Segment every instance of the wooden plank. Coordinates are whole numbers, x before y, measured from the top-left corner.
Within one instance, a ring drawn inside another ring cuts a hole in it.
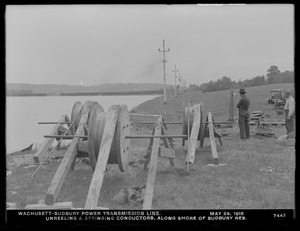
[[[73,203],[71,202],[60,202],[56,203],[52,204],[54,205],[38,204],[30,204],[25,207],[25,209],[34,210],[44,210],[42,209],[49,210],[63,210],[72,209],[73,207]]]
[[[219,163],[217,151],[216,146],[214,134],[214,129],[212,121],[212,116],[210,112],[208,114],[208,119],[209,125],[208,123],[209,132],[209,136],[210,140],[211,148],[213,159],[213,161],[214,165],[218,165]]]
[[[118,106],[116,105],[112,105],[108,113],[107,120],[105,125],[102,139],[99,151],[98,158],[93,176],[88,193],[87,199],[85,205],[85,209],[95,209],[97,208],[98,200],[100,193],[103,181],[105,169],[106,169],[108,159],[114,135],[116,129],[116,125],[118,116]]]
[[[152,148],[151,153],[149,168],[147,179],[146,187],[144,197],[143,208],[144,210],[151,209],[154,189],[155,180],[157,167],[158,154],[160,143],[160,139],[158,138],[154,138],[153,140],[153,144]],[[157,124],[155,128],[155,135],[161,135],[162,117],[159,117],[158,120]]]
[[[55,139],[56,138],[46,138],[43,143],[36,153],[35,153],[33,158],[35,163],[40,163],[40,159],[41,161],[48,150]],[[53,129],[50,133],[50,135],[57,135],[58,133],[58,129],[60,126],[60,124],[56,124]],[[66,115],[62,115],[59,121],[60,122],[66,122]]]
[[[71,166],[75,159],[77,152],[77,144],[81,138],[77,137],[75,138],[74,138],[70,144],[68,149],[63,158],[57,170],[55,175],[52,180],[50,187],[48,189],[46,197],[45,202],[48,205],[52,205],[56,201],[58,194],[65,179],[71,168]],[[84,134],[84,126],[86,123],[88,118],[89,112],[90,111],[86,111],[81,117],[79,125],[76,131],[75,135],[79,135],[79,136]]]
[[[188,148],[186,160],[186,163],[194,163],[194,160],[197,143],[199,131],[200,131],[200,123],[201,119],[200,108],[200,104],[196,104],[195,106],[194,104],[193,117],[193,124],[192,126],[190,138],[188,142]]]

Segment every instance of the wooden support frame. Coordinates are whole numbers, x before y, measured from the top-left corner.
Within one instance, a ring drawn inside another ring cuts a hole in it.
[[[72,165],[74,166],[76,154],[77,154],[77,145],[79,141],[81,138],[77,137],[75,138],[74,138],[70,144],[68,149],[63,158],[57,170],[55,175],[52,180],[50,187],[48,189],[46,197],[45,202],[48,205],[53,205],[55,202],[60,191],[64,181],[67,175],[72,167]],[[76,131],[75,135],[79,136],[84,135],[84,126],[86,123],[88,118],[89,112],[90,111],[86,111],[82,116],[80,120],[79,125]]]
[[[116,105],[114,105],[110,107],[107,118],[100,147],[99,151],[98,158],[95,169],[90,186],[88,193],[87,199],[85,205],[85,209],[96,209],[97,207],[99,197],[103,181],[104,176],[104,172],[106,168],[109,155],[116,127],[118,115],[118,111],[119,107]]]
[[[154,189],[155,180],[157,167],[158,154],[160,142],[160,138],[153,138],[153,144],[151,150],[151,154],[149,168],[146,186],[144,197],[143,208],[143,210],[146,210],[151,209]],[[163,117],[159,117],[156,125],[154,131],[154,135],[161,135],[162,118]]]
[[[160,153],[159,157],[168,158],[169,158],[170,163],[172,167],[174,167],[174,163],[175,153],[174,146],[172,142],[172,138],[163,138],[163,141],[165,146],[169,151],[169,155],[163,155]],[[161,126],[161,134],[164,135],[166,134],[164,126]]]
[[[209,112],[208,115],[208,122],[209,135],[211,147],[211,150],[213,158],[213,165],[209,164],[208,166],[222,166],[227,164],[219,164],[219,159],[216,147],[214,132],[214,128],[212,118],[211,112]]]
[[[46,138],[43,143],[36,153],[34,154],[33,158],[35,163],[40,163],[40,162],[43,158],[48,150],[55,139],[56,138]],[[61,124],[59,124],[59,123],[55,125],[53,129],[50,133],[50,135],[58,135],[58,131]],[[68,116],[65,114],[63,114],[60,119],[59,122],[68,122]]]
[[[209,122],[208,119],[208,115],[207,118],[207,122],[203,123],[205,124],[204,129],[204,134],[200,140],[200,147],[203,147],[204,141],[205,138],[209,138],[210,137],[208,125],[209,124],[211,123],[213,127],[214,137],[218,138],[219,141],[221,146],[223,146],[223,143],[221,137],[222,139],[222,135],[218,132],[216,130],[214,126],[213,125],[215,124],[213,120],[213,116],[211,114],[212,120],[212,122]],[[210,111],[209,113],[211,113]]]
[[[193,123],[190,136],[188,142],[188,148],[187,152],[186,161],[187,166],[190,164],[194,163],[195,152],[196,150],[198,137],[200,129],[201,114],[200,113],[201,109],[201,105],[199,104],[195,104],[193,110]]]

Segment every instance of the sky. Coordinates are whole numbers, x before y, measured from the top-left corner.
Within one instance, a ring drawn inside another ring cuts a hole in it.
[[[189,84],[201,84],[227,76],[236,81],[248,79],[261,75],[266,75],[268,68],[272,65],[276,65],[281,72],[294,70],[294,6],[290,4],[211,5],[98,5],[7,5],[5,13],[6,59],[6,83],[54,84],[62,84],[92,86],[107,83],[163,83],[163,53],[157,50],[163,50],[163,40],[165,40],[165,49],[171,49],[166,54],[166,84],[175,84],[175,65],[178,70],[177,74]]]

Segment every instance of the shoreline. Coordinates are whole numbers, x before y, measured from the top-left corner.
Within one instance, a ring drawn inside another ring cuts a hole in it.
[[[134,95],[158,95],[163,94],[163,90],[151,90],[149,91],[116,91],[108,92],[110,91],[104,92],[89,92],[61,93],[24,93],[6,94],[6,97],[18,97],[37,96],[82,96],[95,96],[99,95],[106,96],[115,96]]]

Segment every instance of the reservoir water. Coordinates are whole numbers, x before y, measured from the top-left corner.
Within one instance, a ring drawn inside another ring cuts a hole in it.
[[[44,139],[44,136],[50,133],[54,126],[53,124],[47,125],[39,125],[38,122],[58,121],[62,114],[67,114],[71,119],[71,114],[72,108],[75,102],[80,101],[83,105],[87,100],[96,101],[103,107],[104,111],[108,110],[109,106],[117,104],[126,104],[129,110],[138,105],[148,100],[158,97],[158,95],[128,95],[124,96],[56,96],[34,97],[6,97],[6,154],[21,150],[27,147],[33,143],[35,145],[43,143]]]

